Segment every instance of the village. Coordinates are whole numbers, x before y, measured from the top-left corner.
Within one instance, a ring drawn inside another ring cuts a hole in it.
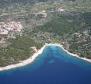
[[[0,22],[0,43],[4,43],[6,39],[7,37],[7,39],[10,38],[14,38],[16,36],[13,34],[18,33],[20,33],[23,28],[22,24],[19,22],[14,21],[10,21],[8,22]]]

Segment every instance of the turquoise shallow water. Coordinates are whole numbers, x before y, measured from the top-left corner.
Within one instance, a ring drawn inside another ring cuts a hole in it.
[[[72,56],[71,56],[65,52],[59,47],[55,46],[47,46],[49,47],[45,48],[42,54],[36,58],[36,60],[31,64],[27,65],[23,67],[18,68],[6,71],[0,72],[0,84],[91,84],[91,63],[89,63],[85,61]]]

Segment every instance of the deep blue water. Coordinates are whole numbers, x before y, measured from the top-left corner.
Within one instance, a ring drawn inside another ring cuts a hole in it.
[[[46,48],[45,48],[42,54],[37,58],[36,59],[33,63],[19,68],[6,71],[0,72],[0,84],[91,84],[91,63],[89,63],[85,61],[79,59],[75,57],[73,57],[69,55],[60,48],[56,46],[50,46]]]

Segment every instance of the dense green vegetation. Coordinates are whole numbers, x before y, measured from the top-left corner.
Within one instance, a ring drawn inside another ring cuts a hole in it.
[[[60,15],[60,14],[55,14],[55,15],[53,15],[54,16],[50,22],[47,22],[46,24],[43,25],[44,25],[38,28],[38,31],[39,29],[44,32],[46,31],[46,32],[50,32],[51,33],[51,32],[59,35],[63,35],[68,33],[69,34],[69,33],[73,33],[79,31],[81,28],[80,28],[81,20],[79,21],[79,19],[77,19],[77,16],[74,16],[73,17],[71,15]],[[74,19],[75,19],[75,20]],[[76,19],[77,19],[77,20]]]
[[[22,37],[18,36],[17,35],[16,39],[9,39],[9,42],[11,42],[11,46],[10,44],[7,48],[0,48],[0,66],[5,66],[9,64],[16,63],[20,61],[24,60],[30,57],[30,55],[31,57],[34,52],[32,48],[30,47],[36,46],[37,49],[40,49],[43,45],[40,43],[38,43],[31,39],[30,37],[26,36],[20,36]]]

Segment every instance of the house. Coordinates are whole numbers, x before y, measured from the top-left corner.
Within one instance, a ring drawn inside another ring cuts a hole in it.
[[[61,7],[56,10],[59,12],[64,12],[65,10]]]
[[[42,18],[46,18],[47,16],[47,14],[45,10],[39,12],[35,15],[38,16],[40,15]]]
[[[8,34],[8,30],[1,28],[0,29],[0,35],[7,35]]]

